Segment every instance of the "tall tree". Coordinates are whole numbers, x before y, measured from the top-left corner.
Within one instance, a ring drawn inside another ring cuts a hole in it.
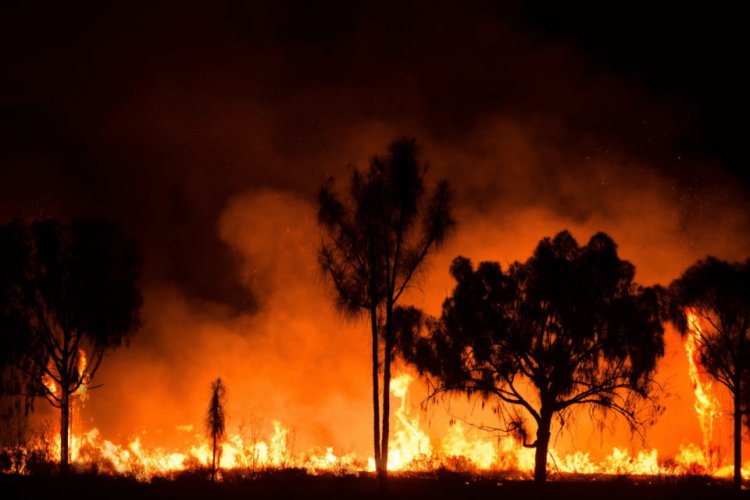
[[[25,360],[27,371],[52,405],[60,409],[61,471],[66,472],[69,460],[69,436],[71,397],[91,383],[106,352],[121,345],[138,326],[142,298],[137,283],[140,267],[140,255],[137,245],[112,224],[75,221],[71,223],[48,220],[34,223],[25,232],[29,250],[26,271],[20,282],[20,305],[32,349],[26,351]]]
[[[553,418],[563,422],[567,414],[582,405],[588,406],[593,416],[600,419],[612,413],[625,417],[632,430],[641,430],[658,411],[652,376],[658,359],[664,351],[659,294],[653,289],[639,287],[633,282],[634,266],[618,257],[615,243],[604,233],[597,234],[582,248],[565,230],[552,239],[543,239],[527,262],[512,264],[505,272],[497,262],[483,262],[475,269],[467,258],[459,257],[453,261],[451,272],[457,283],[451,295],[444,301],[441,318],[424,320],[419,310],[397,309],[401,351],[429,379],[434,395],[453,392],[476,393],[485,398],[495,398],[507,417],[505,430],[517,432],[526,446],[535,448],[535,481],[546,481],[548,449]],[[536,440],[528,444],[525,423],[529,416],[536,425]]]
[[[212,444],[212,454],[211,477],[212,481],[216,479],[217,465],[221,457],[221,448],[225,435],[225,411],[226,389],[220,377],[211,383],[211,395],[206,420],[206,429]]]
[[[678,331],[683,335],[690,333],[696,341],[701,363],[712,377],[728,389],[733,401],[734,437],[734,482],[737,489],[741,487],[741,459],[742,417],[750,411],[750,392],[745,386],[750,380],[750,260],[743,263],[731,263],[709,256],[691,266],[677,279],[672,282],[669,289],[671,299],[670,316]]]
[[[28,414],[32,409],[36,393],[33,382],[34,378],[26,373],[39,373],[26,357],[35,348],[27,331],[21,307],[21,284],[28,268],[28,259],[29,251],[22,223],[15,221],[0,227],[0,449],[6,450],[2,453],[9,462],[4,465],[6,470],[20,471],[28,430]]]
[[[442,244],[449,230],[454,226],[448,183],[441,180],[430,194],[426,193],[424,177],[428,168],[419,162],[418,147],[412,138],[403,138],[392,142],[385,156],[374,156],[365,172],[353,168],[348,191],[348,200],[343,201],[334,190],[331,180],[320,189],[318,200],[318,220],[324,232],[319,254],[319,262],[325,274],[331,279],[337,294],[337,305],[347,316],[369,316],[372,341],[372,380],[374,452],[377,471],[383,485],[387,477],[389,428],[391,365],[394,345],[393,310],[431,250]],[[380,409],[380,378],[382,365],[382,428]]]

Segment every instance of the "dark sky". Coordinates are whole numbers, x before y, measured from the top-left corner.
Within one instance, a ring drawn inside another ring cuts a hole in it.
[[[716,182],[748,182],[741,139],[746,84],[743,71],[741,14],[711,4],[677,9],[629,2],[554,3],[549,2],[239,2],[46,2],[18,0],[0,4],[0,218],[83,217],[115,220],[140,240],[146,256],[145,280],[173,282],[188,295],[252,309],[254,295],[237,278],[238,255],[217,236],[216,223],[231,196],[257,188],[285,189],[308,197],[327,176],[376,152],[383,144],[369,140],[373,124],[458,150],[471,150],[489,117],[498,116],[524,124],[540,138],[540,148],[553,143],[561,166],[599,155],[641,176],[644,162],[675,183],[675,189],[691,197],[695,187]],[[550,163],[544,176],[563,182],[565,169]],[[555,196],[559,210],[576,212],[576,201]],[[502,190],[475,198],[503,196]],[[473,193],[471,184],[457,188]],[[456,165],[469,173],[472,165]]]

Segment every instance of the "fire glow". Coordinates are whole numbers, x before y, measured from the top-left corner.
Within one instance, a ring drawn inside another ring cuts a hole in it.
[[[393,414],[395,426],[389,454],[389,470],[399,473],[422,473],[443,469],[476,473],[496,473],[509,478],[530,478],[534,468],[534,450],[523,446],[511,436],[490,434],[459,421],[454,422],[439,442],[432,441],[423,428],[419,412],[413,410],[409,400],[409,388],[414,379],[409,373],[403,373],[393,378],[391,393],[398,403]],[[715,477],[732,477],[732,464],[721,463],[712,446],[713,422],[719,415],[719,403],[695,353],[700,326],[695,315],[689,314],[691,332],[684,345],[688,357],[690,378],[695,390],[695,410],[703,435],[702,446],[691,443],[683,445],[674,457],[661,457],[657,449],[644,449],[632,455],[626,448],[615,447],[602,461],[593,460],[589,452],[579,451],[563,455],[551,448],[549,466],[553,477],[605,475],[663,476],[676,475],[711,475]],[[256,429],[246,430],[230,435],[223,444],[220,465],[221,471],[250,476],[266,470],[296,468],[312,473],[352,474],[375,471],[374,458],[338,452],[331,447],[318,448],[299,452],[295,448],[293,431],[277,420],[273,420],[271,435],[264,439]],[[102,473],[130,476],[143,480],[206,468],[211,464],[211,444],[191,425],[179,425],[175,430],[187,434],[193,433],[194,443],[181,451],[168,451],[161,448],[145,449],[139,436],[122,446],[102,437],[97,428],[71,434],[71,455],[74,466],[81,470],[95,470]],[[30,451],[43,449],[46,442],[48,459],[58,460],[60,455],[59,433],[32,445]],[[76,395],[73,406],[79,409],[85,401],[86,391],[84,386]],[[750,478],[750,462],[746,462],[742,471],[744,479]],[[21,472],[29,473],[25,464],[18,464]],[[85,354],[81,353],[80,359],[85,363]]]
[[[717,467],[717,458],[712,447],[712,443],[714,432],[714,421],[719,415],[719,403],[713,392],[713,384],[701,365],[698,344],[701,333],[701,328],[697,317],[693,312],[689,312],[687,316],[690,332],[685,343],[685,348],[689,365],[689,376],[694,389],[695,402],[694,406],[703,436],[702,450],[703,456],[702,465],[707,471]]]

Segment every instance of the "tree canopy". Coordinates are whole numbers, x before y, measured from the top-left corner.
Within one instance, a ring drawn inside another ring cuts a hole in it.
[[[28,332],[23,312],[23,284],[28,272],[30,251],[23,226],[18,220],[0,227],[0,393],[15,396],[24,395],[29,404],[35,391],[29,390],[27,372],[38,373],[25,355],[33,349],[32,339]]]
[[[450,268],[457,285],[444,303],[440,319],[425,319],[417,309],[401,309],[397,312],[400,352],[428,377],[434,390],[433,395],[445,392],[476,393],[486,398],[494,398],[509,410],[506,429],[520,433],[526,445],[536,448],[535,479],[544,482],[552,416],[562,417],[576,405],[588,405],[594,415],[618,414],[624,417],[634,430],[641,429],[657,412],[653,375],[657,361],[664,353],[663,330],[660,318],[660,295],[656,289],[638,286],[634,281],[634,265],[618,257],[616,244],[604,233],[595,234],[586,245],[580,246],[566,230],[551,238],[543,238],[528,261],[512,263],[506,271],[497,262],[482,262],[476,269],[467,258],[457,257]],[[533,443],[526,442],[525,421],[529,417],[537,424],[536,439]]]

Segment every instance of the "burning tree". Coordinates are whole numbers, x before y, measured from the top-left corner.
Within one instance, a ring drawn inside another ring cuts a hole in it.
[[[454,223],[451,213],[448,183],[443,179],[429,196],[425,191],[424,178],[427,168],[418,162],[418,149],[414,139],[404,138],[391,143],[386,156],[374,156],[367,171],[352,170],[348,204],[341,200],[329,182],[320,189],[318,200],[318,221],[325,232],[319,253],[319,262],[325,274],[330,277],[337,293],[337,305],[345,314],[353,316],[369,315],[372,339],[372,373],[374,458],[379,477],[384,481],[387,477],[389,428],[391,367],[394,345],[393,312],[395,306],[430,251],[441,244]],[[380,369],[382,364],[382,429],[380,422]]]
[[[48,219],[16,232],[18,247],[26,249],[21,268],[23,272],[16,277],[17,298],[13,307],[22,327],[18,334],[25,337],[23,354],[15,365],[26,373],[53,406],[60,409],[61,469],[66,471],[69,460],[69,436],[71,397],[85,390],[92,380],[106,352],[122,344],[139,323],[139,314],[142,298],[136,283],[139,274],[140,258],[137,246],[114,226],[103,223],[86,223],[78,221],[68,224]]]
[[[212,444],[211,480],[216,480],[217,464],[220,460],[222,443],[225,437],[225,409],[226,389],[220,377],[211,383],[211,396],[208,410],[206,418],[206,428],[208,436]]]
[[[586,246],[581,247],[568,232],[561,232],[554,239],[544,238],[526,263],[513,263],[505,272],[497,262],[483,262],[475,270],[468,258],[458,257],[453,261],[451,272],[457,283],[451,295],[444,303],[441,318],[423,320],[421,311],[411,308],[397,310],[400,349],[407,360],[413,362],[430,383],[432,397],[449,392],[475,393],[485,398],[497,398],[507,425],[501,429],[521,437],[525,446],[535,448],[535,481],[546,481],[547,459],[553,417],[560,422],[577,406],[588,405],[592,417],[600,420],[610,413],[623,416],[633,431],[640,432],[657,415],[659,408],[652,376],[658,359],[664,352],[663,329],[660,319],[659,295],[655,289],[640,287],[633,282],[634,266],[618,257],[615,243],[604,233],[594,235]],[[528,443],[523,412],[536,423],[536,441]]]
[[[728,389],[733,400],[734,434],[734,480],[736,488],[741,487],[741,457],[742,417],[750,411],[750,393],[746,386],[750,380],[750,260],[743,263],[731,263],[712,257],[707,257],[690,267],[677,279],[671,283],[669,290],[671,299],[670,314],[673,323],[682,335],[689,334],[697,349],[700,363],[709,375]]]

